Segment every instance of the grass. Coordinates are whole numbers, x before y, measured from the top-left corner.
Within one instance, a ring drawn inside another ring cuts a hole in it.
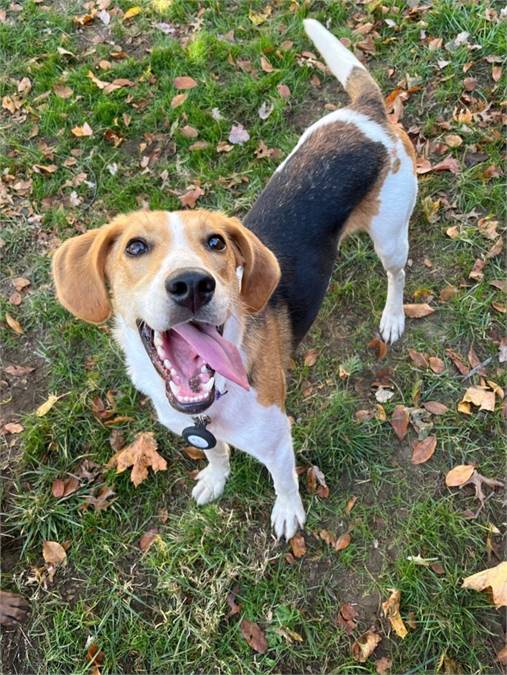
[[[5,367],[13,363],[35,365],[43,377],[19,382],[2,374],[12,393],[1,398],[7,421],[22,421],[24,433],[6,436],[2,586],[30,597],[33,611],[26,626],[3,635],[4,672],[85,673],[87,641],[93,640],[104,653],[103,672],[375,672],[375,657],[389,656],[394,673],[446,672],[493,673],[499,670],[495,655],[501,646],[500,617],[485,595],[461,589],[462,577],[497,563],[490,547],[500,545],[490,526],[502,527],[501,496],[493,493],[476,520],[465,516],[477,506],[470,492],[446,489],[442,478],[453,465],[474,462],[486,476],[501,477],[504,461],[501,410],[464,416],[455,409],[466,387],[445,352],[449,346],[465,356],[472,345],[481,359],[492,358],[487,375],[502,387],[506,380],[496,357],[502,317],[491,304],[506,302],[489,281],[503,277],[501,256],[488,260],[482,281],[471,282],[467,276],[477,258],[484,257],[491,245],[477,227],[477,217],[506,218],[502,177],[485,178],[484,168],[502,163],[499,117],[460,124],[452,111],[491,103],[490,113],[500,110],[503,80],[494,84],[486,57],[505,53],[505,30],[494,14],[495,3],[439,0],[419,13],[394,0],[371,4],[278,2],[271,5],[271,14],[259,27],[253,23],[265,2],[140,1],[141,13],[129,22],[121,19],[130,2],[113,3],[108,27],[98,19],[80,29],[73,18],[87,13],[81,2],[27,2],[15,9],[2,1],[8,19],[0,24],[1,96],[13,97],[23,76],[32,84],[18,117],[3,110],[0,169],[8,200],[4,205],[0,315],[10,314],[24,326],[21,337],[0,321]],[[421,177],[419,205],[413,217],[406,299],[425,288],[438,312],[420,321],[408,321],[405,339],[380,362],[366,345],[376,331],[384,300],[385,277],[368,240],[355,236],[344,243],[322,311],[291,369],[288,411],[292,418],[299,466],[319,465],[331,490],[328,500],[309,494],[302,475],[302,495],[308,511],[305,557],[290,563],[287,547],[273,542],[268,524],[274,494],[266,471],[247,456],[236,454],[223,499],[205,508],[197,508],[190,498],[195,463],[181,452],[182,442],[157,425],[150,405],[131,386],[107,328],[82,325],[55,303],[49,276],[50,255],[59,240],[104,223],[114,214],[143,206],[176,210],[187,187],[198,184],[206,191],[198,204],[241,216],[248,210],[278,162],[254,157],[260,140],[287,155],[303,128],[325,112],[324,105],[345,100],[334,81],[299,55],[311,48],[301,29],[304,16],[326,19],[338,36],[361,42],[357,26],[374,22],[376,52],[368,64],[387,95],[406,74],[419,86],[405,103],[404,126],[417,128],[435,145],[448,133],[461,134],[464,145],[443,152],[460,160],[461,174],[431,173]],[[105,471],[100,481],[116,491],[111,507],[102,511],[80,508],[89,485],[58,501],[50,494],[53,480],[76,471],[85,458],[101,465],[111,457],[110,428],[93,414],[92,402],[112,392],[116,415],[128,418],[119,428],[128,442],[140,431],[153,430],[169,468],[134,489],[127,476]],[[355,411],[375,405],[370,384],[388,367],[395,383],[395,397],[384,406],[389,418],[396,404],[438,400],[450,406],[447,415],[432,418],[439,448],[428,464],[412,466],[408,441],[398,442],[387,421],[356,422]],[[37,579],[44,539],[69,542],[68,563],[47,587]],[[228,617],[227,594],[236,586],[242,616],[261,625],[269,645],[265,654],[255,654],[243,639],[237,616]],[[393,588],[401,589],[401,616],[416,623],[403,642],[391,633],[379,607]],[[362,665],[352,659],[351,642],[374,624],[384,637],[374,656]],[[446,369],[442,375],[417,368],[407,356],[410,348],[444,358]],[[352,638],[336,625],[342,602],[356,602],[360,623]],[[340,534],[350,528],[353,543],[337,555],[318,537],[322,528]],[[189,75],[199,82],[180,107],[172,109],[175,76]],[[246,126],[251,140],[226,152],[216,152],[235,122]],[[91,81],[89,71],[101,80],[128,79],[135,84],[107,94]],[[22,275],[32,280],[19,306],[11,304],[12,279]],[[45,417],[35,417],[34,410],[51,392],[63,396]],[[428,222],[421,205],[426,197],[443,202],[435,222]],[[189,124],[208,147],[194,151],[181,129]],[[478,87],[464,98],[463,69],[469,62]],[[147,553],[139,549],[139,537],[155,526],[159,535]],[[478,49],[444,47],[464,30]],[[439,559],[443,574],[408,560],[412,556]],[[438,302],[439,290],[451,283],[459,292],[449,303]],[[315,367],[304,366],[303,355],[310,347],[320,353]],[[70,130],[87,122],[94,136],[77,139]],[[488,158],[469,167],[466,152],[483,152]],[[430,51],[421,34],[442,39],[442,46]],[[265,100],[274,106],[265,122],[256,113]],[[71,88],[68,99],[56,96],[55,84]],[[460,223],[459,238],[449,238],[446,229]],[[276,89],[283,82],[292,94],[284,100]],[[261,70],[261,55],[270,60],[272,73]],[[352,495],[358,502],[348,516],[344,508]],[[156,24],[171,24],[177,33],[167,35]],[[52,174],[35,167],[56,165]],[[351,375],[339,378],[340,365]]]

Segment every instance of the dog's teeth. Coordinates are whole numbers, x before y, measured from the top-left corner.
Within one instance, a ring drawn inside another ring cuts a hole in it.
[[[160,333],[156,332],[154,334],[154,344],[158,347],[162,346],[163,342]]]
[[[203,389],[208,393],[210,392],[214,384],[214,377],[211,377],[208,382],[202,384],[201,387]]]
[[[173,377],[177,376],[177,371],[176,369],[171,367],[170,370],[170,372]]]
[[[170,388],[173,394],[177,397],[178,397],[180,389],[180,387],[171,380],[169,383]]]
[[[165,353],[162,347],[161,346],[157,346],[157,353],[159,357],[163,362],[165,358]]]
[[[200,368],[201,373],[206,374],[208,373],[208,369],[206,365],[201,366],[201,370]]]
[[[167,359],[165,359],[163,363],[164,363],[164,365],[167,370],[171,370],[171,362]]]

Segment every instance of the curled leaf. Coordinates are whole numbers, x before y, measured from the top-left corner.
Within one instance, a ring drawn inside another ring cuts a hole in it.
[[[475,470],[475,465],[458,465],[452,469],[447,473],[445,478],[445,482],[448,487],[457,487],[462,485],[468,481],[472,475]]]
[[[493,601],[496,607],[507,606],[507,562],[502,562],[495,567],[487,569],[465,578],[462,585],[463,588],[472,589],[478,591],[482,591],[488,588],[491,589]]]
[[[396,589],[392,589],[391,595],[387,601],[382,604],[384,614],[388,619],[393,629],[400,638],[404,639],[408,633],[401,617],[399,609],[401,593]]]
[[[426,439],[416,442],[412,445],[412,464],[422,464],[429,460],[434,453],[436,448],[437,442],[436,436],[428,436]]]

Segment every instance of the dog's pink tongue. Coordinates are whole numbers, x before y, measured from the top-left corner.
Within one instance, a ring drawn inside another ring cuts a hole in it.
[[[230,342],[223,338],[214,326],[203,325],[202,329],[186,322],[173,328],[204,360],[211,368],[233,382],[248,390],[249,386],[247,375],[238,349]]]

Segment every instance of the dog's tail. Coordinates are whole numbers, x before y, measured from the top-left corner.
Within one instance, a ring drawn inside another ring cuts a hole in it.
[[[387,117],[383,98],[379,86],[358,59],[331,33],[319,22],[313,19],[305,19],[304,24],[305,31],[322,56],[333,75],[338,79],[348,94],[354,106],[372,117],[378,122],[386,121]]]

